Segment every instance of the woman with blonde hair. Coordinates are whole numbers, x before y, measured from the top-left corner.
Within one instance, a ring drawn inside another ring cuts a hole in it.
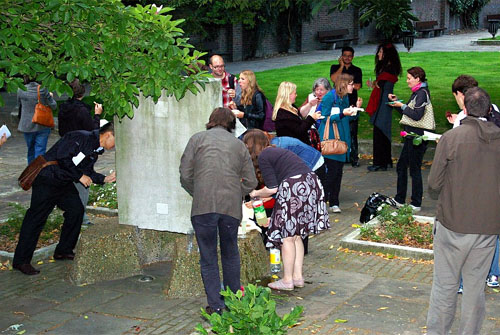
[[[330,228],[327,208],[324,199],[324,194],[322,186],[317,177],[299,156],[288,150],[271,146],[268,138],[263,131],[253,129],[246,133],[243,140],[249,150],[259,182],[266,186],[260,189],[250,192],[250,197],[268,197],[275,194],[276,200],[266,233],[268,238],[267,246],[281,249],[283,260],[283,279],[267,284],[270,288],[278,290],[292,290],[296,287],[304,287],[304,280],[302,271],[304,255],[304,248],[302,239],[310,234],[316,234]]]
[[[308,145],[312,145],[311,144],[308,132],[312,125],[320,118],[321,114],[320,112],[313,111],[309,112],[305,118],[302,118],[296,106],[294,105],[297,94],[296,93],[296,85],[293,83],[284,81],[279,86],[276,100],[273,111],[273,121],[275,121],[276,134],[278,137],[285,136],[296,138]]]
[[[247,129],[251,129],[255,128],[262,129],[265,118],[265,97],[257,82],[254,72],[246,70],[241,72],[238,80],[241,90],[241,97],[237,96],[229,105],[229,108],[239,110],[239,112],[234,114],[239,118],[241,122]]]
[[[346,142],[348,148],[347,152],[343,154],[323,155],[327,168],[327,172],[324,186],[328,199],[330,208],[333,213],[340,213],[339,198],[344,163],[349,161],[350,148],[351,144],[349,121],[354,120],[357,116],[352,115],[357,113],[349,106],[348,94],[353,92],[353,76],[346,74],[340,74],[335,81],[335,90],[332,90],[323,97],[322,102],[318,110],[321,110],[321,115],[325,117],[321,122],[319,130],[320,138],[323,139],[327,120],[329,117],[329,134],[328,139],[335,139],[334,128],[335,123],[337,126],[340,140]],[[362,99],[358,98],[356,107],[361,107],[362,103]]]

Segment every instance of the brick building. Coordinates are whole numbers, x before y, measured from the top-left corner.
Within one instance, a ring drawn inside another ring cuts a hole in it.
[[[359,43],[376,42],[381,36],[375,29],[373,24],[366,26],[360,26],[358,19],[358,14],[356,10],[350,9],[343,12],[334,12],[329,15],[325,8],[308,22],[299,23],[299,33],[294,36],[290,45],[289,52],[295,52],[317,50],[326,46],[318,41],[318,31],[324,31],[342,29],[347,29],[349,34],[344,37],[355,39],[354,44]],[[278,53],[279,49],[279,38],[277,32],[277,27],[269,25],[261,25],[257,31],[248,31],[240,24],[221,27],[217,38],[214,39],[206,49],[211,53],[218,53],[223,55],[229,60],[237,61],[246,59],[250,57],[262,57]],[[461,29],[459,18],[450,13],[448,0],[412,0],[413,13],[423,21],[437,21],[439,26],[447,29],[445,33],[456,30]],[[491,0],[485,7],[480,16],[480,28],[487,28],[486,15],[493,14],[500,14],[500,0]],[[333,4],[339,0],[332,0]]]

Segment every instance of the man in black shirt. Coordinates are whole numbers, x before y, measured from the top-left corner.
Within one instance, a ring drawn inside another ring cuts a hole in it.
[[[115,142],[113,125],[109,123],[99,129],[92,131],[73,131],[66,134],[57,142],[52,147],[47,153],[43,155],[46,161],[57,161],[56,165],[50,165],[42,169],[33,183],[30,207],[27,211],[23,221],[13,261],[13,268],[18,270],[27,275],[35,275],[40,272],[30,264],[40,234],[50,213],[56,205],[64,211],[64,222],[62,226],[59,242],[54,253],[54,260],[71,260],[75,257],[73,250],[77,242],[81,227],[84,208],[73,182],[80,182],[84,187],[89,187],[91,183],[101,184],[115,182],[115,173],[105,176],[94,171],[94,166],[99,154],[103,153],[104,149],[108,150],[114,148]]]
[[[354,50],[351,46],[342,47],[342,53],[338,60],[339,64],[332,65],[330,71],[330,77],[333,83],[341,73],[346,73],[352,75],[354,79],[354,88],[352,93],[348,94],[350,106],[356,106],[356,102],[358,97],[358,91],[362,86],[362,72],[360,68],[352,64],[352,61],[354,57]],[[359,167],[358,146],[357,134],[358,130],[358,117],[354,120],[350,121],[351,147],[350,159],[353,167]]]

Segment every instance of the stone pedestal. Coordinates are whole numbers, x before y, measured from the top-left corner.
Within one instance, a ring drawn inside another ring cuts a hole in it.
[[[172,298],[191,296],[199,296],[205,294],[200,272],[199,257],[198,247],[195,238],[192,242],[193,246],[189,248],[189,238],[184,237],[176,239],[176,251],[173,269],[172,278],[166,286],[164,291],[167,296]],[[241,284],[253,283],[257,280],[262,279],[269,276],[270,270],[268,253],[265,248],[259,233],[254,230],[243,238],[238,238],[238,244],[240,253],[241,269]],[[222,266],[220,262],[220,249],[219,252],[219,263],[220,277],[222,282]]]
[[[172,96],[161,95],[156,105],[152,99],[139,95],[139,106],[134,111],[133,119],[124,118],[120,121],[115,120],[116,146],[117,194],[120,224],[132,225],[142,229],[150,229],[182,233],[186,233],[192,228],[190,220],[191,198],[181,187],[179,169],[181,156],[190,137],[197,132],[203,131],[210,115],[215,108],[222,106],[222,87],[219,80],[212,80],[196,95],[188,91],[179,102]]]
[[[171,278],[163,292],[170,297],[199,296],[204,294],[204,289],[201,279],[198,247],[194,235],[190,235],[153,230],[139,229],[133,226],[118,224],[116,219],[109,219],[116,221],[103,224],[96,224],[83,231],[76,249],[76,256],[70,274],[71,281],[77,285],[90,284],[102,281],[119,279],[141,274],[144,265],[164,261],[169,261],[173,263]],[[238,239],[241,263],[241,279],[242,285],[269,276],[269,258],[259,234],[254,230],[243,238]]]

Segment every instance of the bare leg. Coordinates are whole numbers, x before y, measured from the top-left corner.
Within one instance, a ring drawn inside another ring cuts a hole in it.
[[[301,236],[294,236],[295,252],[295,260],[293,270],[293,280],[302,280],[303,278],[302,270],[303,266],[304,252],[304,247],[303,242]]]
[[[296,259],[296,248],[295,237],[288,237],[283,240],[282,250],[283,266],[284,267],[283,272],[283,276],[282,280],[286,283],[292,283],[293,281],[294,266]],[[302,258],[303,256],[303,247],[302,249]]]

